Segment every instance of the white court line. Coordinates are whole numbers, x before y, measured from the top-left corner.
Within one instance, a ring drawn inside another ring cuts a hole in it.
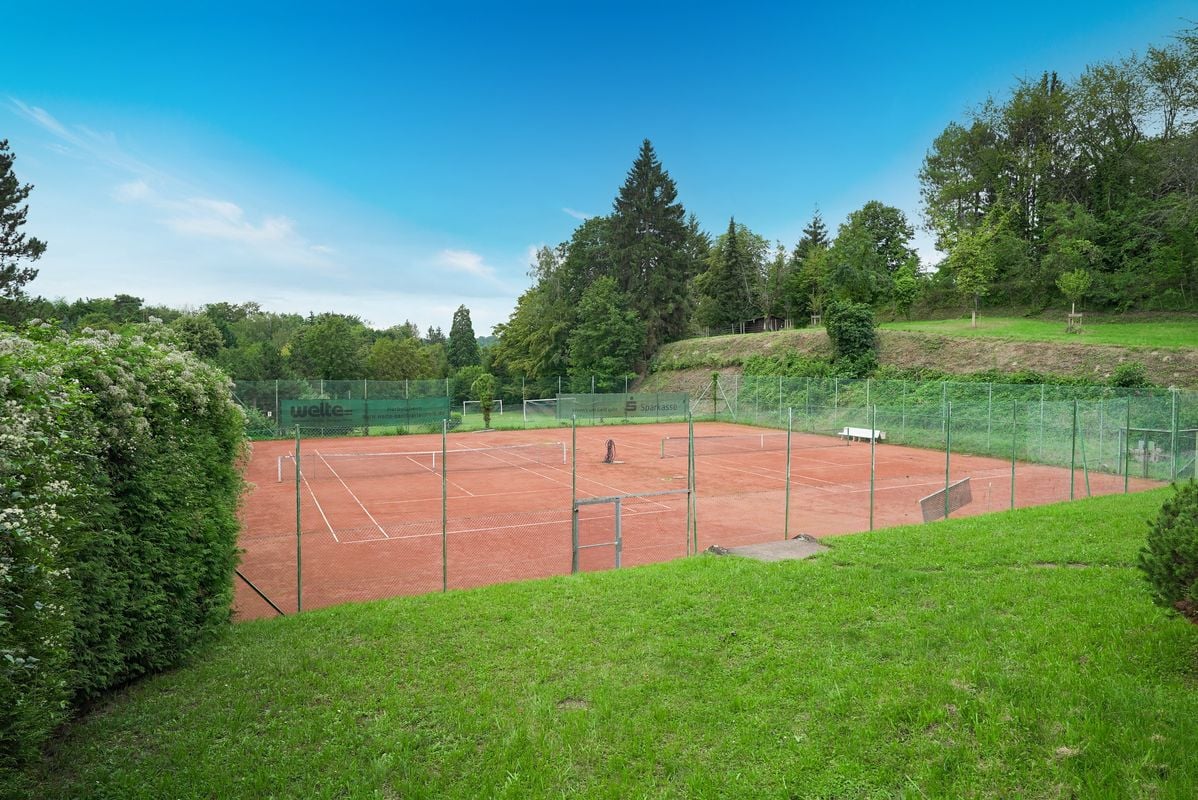
[[[370,513],[365,507],[360,500],[319,451],[316,451],[316,454],[349,494],[376,527],[378,528],[385,538],[389,538],[387,533],[374,517]]]
[[[504,491],[481,494],[470,494],[471,497],[479,498],[500,497],[505,497],[530,494],[541,494],[551,492],[556,493],[560,491],[556,486],[551,488],[520,491]],[[433,500],[439,500],[441,496],[439,492],[438,494],[425,497],[412,497],[402,500],[380,501],[375,505],[392,505],[412,503],[426,503]],[[449,498],[452,499],[461,499],[459,498]]]
[[[451,531],[446,534],[450,536],[469,533],[488,533],[517,528],[536,527],[550,525],[558,525],[568,522],[568,518],[541,522],[527,522],[508,525],[473,528]],[[441,532],[435,532],[400,536],[388,536],[385,541],[399,541],[422,538],[441,537]],[[381,538],[365,538],[341,542],[345,544],[376,543],[385,540]],[[659,510],[636,512],[636,516],[668,513],[672,511],[680,513],[678,509],[663,509]],[[586,517],[585,521],[608,519],[604,516]]]
[[[314,502],[335,542],[341,543],[332,526],[306,476],[303,475],[301,467],[301,476]]]

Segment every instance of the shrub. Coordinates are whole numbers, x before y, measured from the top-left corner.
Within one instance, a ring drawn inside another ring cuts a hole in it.
[[[873,311],[868,305],[841,301],[830,303],[825,313],[825,327],[833,347],[834,357],[838,362],[842,360],[853,366],[854,371],[861,367],[876,366],[876,351],[877,345],[876,326]]]
[[[1119,364],[1112,372],[1108,382],[1109,386],[1127,388],[1147,388],[1152,385],[1147,377],[1144,365],[1138,362],[1130,361]]]
[[[1176,488],[1175,494],[1165,502],[1151,528],[1145,547],[1140,551],[1139,564],[1152,588],[1154,602],[1158,605],[1178,611],[1198,624],[1198,483],[1192,481]]]
[[[0,397],[4,421],[0,434],[0,775],[28,758],[69,709],[69,703],[178,662],[228,621],[236,556],[237,510],[242,484],[236,463],[243,447],[244,417],[232,401],[226,376],[168,344],[160,325],[130,335],[88,330],[75,337],[40,324],[19,335],[0,329]]]

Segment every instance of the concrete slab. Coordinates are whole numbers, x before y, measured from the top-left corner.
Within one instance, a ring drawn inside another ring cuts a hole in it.
[[[727,554],[751,558],[761,561],[768,562],[803,559],[830,549],[812,538],[795,538],[795,539],[735,547],[726,549]]]

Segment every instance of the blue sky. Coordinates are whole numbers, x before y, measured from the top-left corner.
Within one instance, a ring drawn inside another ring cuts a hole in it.
[[[918,168],[934,136],[991,94],[1002,95],[1017,78],[1055,69],[1068,79],[1088,64],[1161,45],[1198,15],[1193,2],[1039,2],[900,4],[519,3],[470,4],[198,2],[6,2],[6,64],[0,83],[0,138],[10,139],[20,180],[35,183],[27,230],[50,244],[31,292],[51,297],[108,296],[121,292],[176,306],[253,300],[274,311],[353,313],[381,327],[407,320],[448,329],[454,308],[466,303],[480,335],[507,317],[525,287],[532,249],[566,240],[583,215],[607,213],[643,138],[649,138],[678,186],[680,199],[708,231],[721,232],[730,216],[790,248],[818,206],[831,230],[870,198],[898,206],[920,224]],[[918,241],[925,262],[938,258],[923,232]]]

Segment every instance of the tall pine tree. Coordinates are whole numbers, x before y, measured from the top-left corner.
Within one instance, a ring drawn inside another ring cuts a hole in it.
[[[469,309],[462,304],[454,314],[447,346],[447,355],[449,366],[455,370],[467,366],[481,364],[479,349],[471,321]]]
[[[650,141],[646,139],[615,201],[611,224],[612,263],[619,290],[631,298],[636,314],[646,325],[646,339],[642,355],[648,357],[662,344],[684,336],[690,310],[688,283],[698,271],[697,249],[691,240],[694,234],[687,222],[683,206],[677,202],[677,187],[657,158]]]

